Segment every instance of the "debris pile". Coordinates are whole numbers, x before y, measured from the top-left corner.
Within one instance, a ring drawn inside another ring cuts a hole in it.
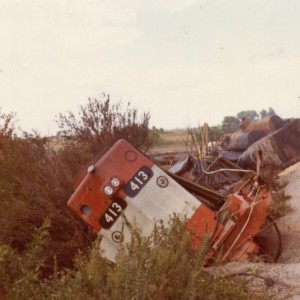
[[[261,168],[264,168],[268,166],[271,166],[277,169],[283,169],[299,161],[300,157],[300,119],[295,119],[287,122],[285,126],[266,136],[256,142],[248,148],[245,151],[238,159],[238,165],[244,168],[248,168],[255,169],[256,164],[255,153],[259,153],[261,161]]]
[[[256,168],[258,154],[261,161],[260,167],[272,166],[276,168],[285,168],[300,159],[300,119],[295,119],[283,121],[279,116],[272,115],[252,123],[248,123],[243,120],[240,126],[240,129],[231,135],[224,138],[220,144],[220,154],[227,159],[237,162],[240,167],[255,170]]]
[[[239,188],[239,182],[255,172],[263,174],[265,169],[281,170],[291,165],[300,160],[300,119],[286,120],[282,120],[278,115],[272,115],[252,123],[246,118],[243,119],[237,131],[230,135],[226,135],[217,144],[217,150],[213,156],[211,151],[205,156],[201,157],[197,151],[187,153],[185,157],[172,166],[168,171],[172,173],[217,191],[225,195],[236,190],[236,184]],[[157,157],[153,157],[154,161]]]

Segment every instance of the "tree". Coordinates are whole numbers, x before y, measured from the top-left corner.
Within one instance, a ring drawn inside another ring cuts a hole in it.
[[[221,138],[223,134],[223,130],[221,125],[214,125],[216,126],[211,126],[209,129],[209,140],[213,142],[217,141]]]
[[[260,111],[260,118],[262,119],[267,116],[267,111],[264,109]]]
[[[270,108],[269,106],[267,115],[270,116],[271,116],[276,114],[275,110],[271,107]]]
[[[69,267],[73,265],[73,259],[78,250],[86,248],[93,239],[91,232],[83,222],[79,221],[66,205],[66,201],[72,193],[72,182],[74,178],[60,154],[47,144],[47,139],[34,134],[30,134],[22,131],[22,135],[18,136],[14,129],[14,113],[5,114],[0,111],[0,245],[8,245],[15,251],[22,253],[26,252],[26,245],[32,242],[33,234],[43,223],[46,218],[50,221],[49,236],[44,254],[46,260],[42,268],[45,276],[50,274],[54,267],[53,261],[54,257],[59,268]],[[0,296],[1,292],[1,282],[0,284]]]
[[[253,122],[254,121],[258,119],[259,117],[258,113],[254,110],[248,110],[246,111],[242,111],[237,114],[237,119],[238,117],[240,121],[244,118],[248,118],[249,120]]]
[[[274,109],[271,107],[270,108],[269,106],[268,111],[264,109],[260,111],[260,117],[261,119],[265,117],[274,115],[276,114]]]
[[[231,116],[225,116],[222,122],[222,128],[224,133],[231,133],[237,130],[239,125],[240,121],[237,117]]]

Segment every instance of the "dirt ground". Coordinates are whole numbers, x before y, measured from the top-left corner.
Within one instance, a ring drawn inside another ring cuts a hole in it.
[[[282,239],[282,253],[276,263],[243,263],[241,262],[228,264],[217,270],[226,276],[230,276],[234,273],[245,274],[253,274],[247,277],[247,281],[249,277],[249,286],[252,290],[273,295],[274,299],[294,299],[292,300],[300,299],[300,162],[283,171],[280,176],[281,180],[288,181],[288,185],[284,188],[287,195],[292,196],[289,200],[292,207],[292,212],[280,219],[277,223],[281,233]]]

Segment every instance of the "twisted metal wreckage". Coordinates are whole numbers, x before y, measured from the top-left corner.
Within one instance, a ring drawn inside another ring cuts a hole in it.
[[[74,192],[68,202],[69,207],[102,236],[101,247],[105,256],[113,262],[120,242],[130,242],[131,234],[126,222],[139,226],[145,236],[150,235],[157,221],[167,222],[173,212],[183,219],[187,218],[186,228],[193,234],[193,247],[199,247],[206,236],[210,237],[210,246],[208,254],[208,262],[217,258],[222,262],[245,260],[264,252],[264,247],[258,243],[257,237],[264,228],[267,220],[279,235],[278,226],[267,216],[272,198],[267,186],[259,177],[258,173],[261,168],[272,164],[278,167],[286,166],[299,158],[300,150],[300,119],[285,122],[275,115],[257,123],[248,124],[244,119],[239,131],[220,144],[220,153],[212,162],[210,158],[201,158],[190,154],[167,170],[158,166],[160,162],[153,157],[151,159],[124,140],[120,140],[100,158],[95,157],[79,174],[74,183]],[[281,246],[279,242],[272,258],[277,259],[280,253]],[[228,157],[235,157],[234,161]]]

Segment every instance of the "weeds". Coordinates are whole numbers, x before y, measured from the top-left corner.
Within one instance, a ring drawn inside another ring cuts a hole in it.
[[[290,196],[286,194],[283,188],[289,183],[281,180],[279,180],[275,169],[271,168],[265,170],[263,174],[263,178],[267,183],[272,194],[272,201],[270,207],[269,216],[274,220],[275,220],[286,215],[292,211],[292,208],[289,202]]]
[[[46,241],[49,235],[48,230],[50,226],[50,222],[47,218],[40,228],[36,230],[31,241],[21,253],[14,250],[9,245],[0,245],[0,290],[7,299],[29,299],[35,292],[35,286],[39,285],[40,279],[41,269],[44,265],[47,255],[44,253],[46,245]]]
[[[273,191],[272,194],[272,203],[271,201],[269,216],[273,219],[275,220],[284,216],[292,212],[292,208],[289,202],[290,196],[286,195],[286,193],[282,190],[278,190],[280,191]]]
[[[78,145],[86,150],[89,155],[97,153],[102,146],[112,146],[119,138],[124,138],[134,146],[146,152],[153,145],[153,138],[148,127],[150,118],[149,113],[143,113],[142,117],[138,120],[138,113],[136,109],[131,108],[130,102],[124,110],[121,104],[112,104],[109,95],[103,94],[100,99],[93,99],[89,98],[87,104],[81,106],[77,115],[70,111],[65,114],[59,114],[56,121],[60,129],[59,135],[69,138],[70,143]]]
[[[137,147],[147,149],[152,142],[148,131],[149,114],[144,113],[141,122],[138,121],[137,111],[128,104],[126,110],[122,112],[121,105],[111,105],[109,97],[105,95],[104,99],[89,99],[87,106],[81,106],[79,116],[70,112],[65,115],[61,114],[59,120],[61,132],[64,136],[64,145],[56,149],[50,147],[47,139],[34,132],[31,134],[24,132],[19,137],[15,132],[14,113],[5,114],[0,111],[0,244],[9,245],[12,250],[21,253],[31,241],[34,230],[42,225],[47,217],[51,222],[46,250],[47,258],[43,266],[43,276],[50,276],[53,272],[53,260],[55,256],[58,269],[72,267],[74,256],[79,248],[83,251],[88,248],[95,238],[91,230],[70,211],[66,204],[67,200],[73,192],[72,182],[78,172],[93,155],[100,150],[103,145],[110,145],[117,139],[126,137]]]
[[[160,224],[154,229],[151,236],[147,238],[140,235],[139,231],[134,229],[130,243],[122,245],[117,255],[115,265],[101,256],[98,239],[87,253],[80,252],[75,258],[75,268],[57,272],[50,278],[42,280],[39,278],[43,256],[41,242],[47,240],[48,221],[36,232],[33,239],[27,250],[20,254],[14,252],[7,246],[0,247],[1,279],[1,286],[4,299],[114,299],[231,299],[260,299],[259,295],[250,295],[243,289],[243,282],[214,277],[203,267],[207,244],[197,250],[191,250],[191,237],[189,232],[184,229],[185,224],[176,217],[172,217],[167,226]]]

